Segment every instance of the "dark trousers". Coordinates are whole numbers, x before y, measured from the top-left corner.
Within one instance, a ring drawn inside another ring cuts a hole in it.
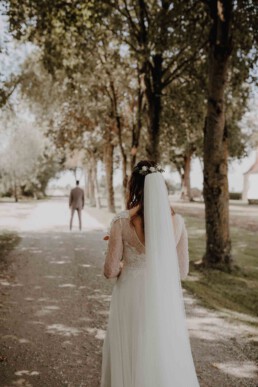
[[[71,212],[70,225],[70,230],[72,230],[72,226],[74,214],[75,210],[76,211],[78,212],[79,224],[79,228],[81,231],[82,225],[81,215],[82,209],[80,208],[71,208]]]

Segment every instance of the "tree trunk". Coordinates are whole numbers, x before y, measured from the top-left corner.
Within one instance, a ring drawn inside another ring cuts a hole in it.
[[[204,190],[206,233],[206,251],[202,261],[205,266],[225,270],[229,270],[231,265],[231,245],[229,229],[229,208],[228,179],[227,174],[228,170],[227,161],[228,154],[227,149],[227,132],[225,122],[225,108],[224,99],[225,87],[228,71],[228,64],[231,51],[231,32],[232,0],[212,0],[210,5],[213,24],[210,35],[209,62],[209,82],[207,114],[204,131]]]
[[[108,142],[105,147],[105,156],[104,158],[106,175],[107,193],[107,198],[108,210],[113,213],[115,213],[114,189],[113,186],[113,161],[114,145],[110,142]]]
[[[101,203],[99,187],[97,176],[97,161],[93,159],[92,162],[92,170],[94,186],[94,194],[96,206],[99,210],[101,207]]]
[[[147,110],[148,120],[148,143],[146,149],[148,158],[158,163],[159,159],[159,150],[160,128],[160,121],[162,105],[161,101],[162,85],[162,66],[163,60],[161,54],[158,54],[153,57],[153,65],[149,71],[145,75],[146,94],[148,106],[148,112]]]
[[[190,174],[191,169],[191,165],[192,151],[187,151],[184,157],[184,164],[183,168],[184,172],[182,176],[182,182],[181,199],[185,201],[193,201],[193,199],[191,193]]]
[[[133,124],[132,131],[132,138],[131,155],[130,164],[131,174],[136,163],[138,147],[139,147],[140,136],[142,128],[142,118],[144,102],[144,88],[142,84],[143,82],[143,71],[138,68],[137,75],[138,84],[137,99],[137,108],[136,119],[136,123]]]
[[[133,145],[131,149],[130,165],[130,170],[132,174],[135,164],[136,166],[137,152],[137,147]]]
[[[127,174],[127,156],[123,145],[122,138],[122,127],[120,118],[117,111],[117,106],[115,101],[116,113],[116,124],[118,132],[118,139],[122,162],[122,174],[123,178],[122,185],[122,199],[123,203],[122,204],[122,208],[126,208],[127,194],[128,175]]]
[[[118,109],[117,94],[115,87],[115,84],[110,73],[108,73],[108,74],[110,78],[110,87],[112,98],[111,97],[112,105],[112,112],[113,116],[115,119],[118,138],[118,142],[122,160],[122,174],[123,178],[122,185],[122,208],[126,208],[127,190],[127,184],[128,180],[127,169],[127,156],[124,148],[122,136],[122,124]]]
[[[122,157],[122,169],[123,179],[122,190],[123,202],[121,205],[123,210],[124,209],[126,208],[127,200],[127,189],[128,183],[127,166],[127,159],[126,154],[123,154]]]
[[[89,192],[89,166],[87,166],[84,168],[85,184],[85,196],[86,200],[89,200],[90,195]]]
[[[144,61],[142,68],[144,76],[145,90],[147,105],[147,118],[148,140],[146,148],[147,155],[149,159],[158,162],[159,158],[160,123],[162,104],[162,90],[164,86],[162,81],[163,71],[163,63],[162,50],[159,51]],[[138,3],[139,8],[138,17],[139,22],[137,26],[138,27],[137,36],[140,46],[145,48],[148,53],[150,48],[149,43],[149,38],[150,28],[146,26],[146,19],[148,19],[148,10],[147,2],[143,0],[139,0]],[[167,37],[168,27],[167,23],[161,23],[157,32],[162,48],[167,46]],[[159,5],[161,6],[161,15],[167,15],[171,5],[169,1],[161,1]]]
[[[95,207],[96,205],[95,199],[94,182],[94,178],[92,165],[90,165],[88,172],[88,182],[89,202],[90,206]]]
[[[14,183],[14,196],[15,202],[18,202],[18,189],[16,181]]]

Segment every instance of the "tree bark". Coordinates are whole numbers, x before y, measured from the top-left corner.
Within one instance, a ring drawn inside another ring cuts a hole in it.
[[[191,193],[191,188],[190,175],[191,167],[192,151],[189,150],[185,155],[184,158],[183,173],[182,178],[181,199],[185,201],[193,201],[193,199]]]
[[[161,54],[158,54],[153,57],[153,64],[148,72],[146,72],[145,77],[146,93],[148,109],[147,108],[148,122],[148,143],[146,149],[148,158],[158,163],[159,159],[159,150],[160,128],[160,121],[162,105],[161,99],[162,87],[162,67],[163,59]]]
[[[227,132],[225,122],[225,109],[224,96],[228,70],[228,64],[231,52],[231,22],[233,6],[231,0],[212,0],[210,4],[213,21],[210,36],[209,61],[209,83],[207,113],[204,131],[204,191],[205,211],[206,233],[206,250],[203,260],[203,266],[225,270],[230,270],[232,260],[231,253],[231,245],[229,227],[229,208],[228,179],[227,174],[228,170],[227,161],[228,154],[227,149]]]
[[[122,201],[123,199],[122,207],[126,208],[127,190],[128,177],[127,172],[127,155],[123,144],[122,133],[122,124],[118,109],[117,93],[116,91],[114,82],[110,73],[108,71],[108,73],[110,80],[111,99],[112,109],[112,113],[115,120],[118,138],[118,142],[121,155],[122,163],[122,174],[123,178],[122,185]]]
[[[132,172],[134,167],[136,163],[137,155],[137,151],[139,146],[140,136],[142,128],[142,118],[144,102],[144,93],[142,85],[142,74],[143,76],[142,70],[138,70],[137,78],[138,82],[137,101],[137,106],[136,123],[133,124],[132,131],[132,138],[131,155],[130,164],[131,174]]]
[[[92,162],[92,171],[94,186],[94,194],[96,206],[99,210],[101,207],[101,203],[99,187],[97,176],[97,159],[96,161],[93,157]]]
[[[18,189],[16,181],[14,183],[14,196],[15,202],[18,202]]]
[[[162,48],[160,51],[151,56],[143,62],[143,66],[142,67],[144,75],[145,91],[147,103],[147,118],[148,142],[146,149],[147,155],[150,160],[157,162],[159,161],[159,151],[160,129],[160,121],[162,105],[162,90],[164,86],[162,81],[163,71],[163,63]],[[140,46],[145,48],[147,53],[149,50],[149,31],[145,21],[149,19],[147,2],[143,0],[139,0],[138,4],[139,6],[139,31],[137,36]],[[167,38],[167,24],[164,23],[159,26],[157,33],[160,39],[161,46],[166,48]],[[166,16],[169,9],[170,3],[167,1],[161,1],[162,14]]]
[[[89,200],[90,195],[89,192],[89,166],[86,166],[84,170],[85,182],[85,196],[86,200]]]
[[[90,165],[88,172],[88,182],[89,202],[90,206],[95,207],[96,205],[95,198],[94,183],[94,179],[92,165]]]
[[[105,147],[105,153],[104,158],[106,175],[107,195],[107,200],[108,208],[109,212],[114,213],[115,213],[115,202],[114,198],[113,177],[113,162],[114,146],[111,142],[107,142],[106,146]]]
[[[123,203],[122,207],[126,208],[127,194],[127,186],[128,182],[127,167],[127,156],[123,145],[122,136],[122,128],[120,116],[118,115],[116,102],[115,101],[116,113],[116,124],[118,132],[118,139],[119,147],[121,155],[122,163],[122,174],[123,178],[122,185],[122,191]]]
[[[122,189],[123,203],[122,208],[124,209],[126,208],[127,198],[127,189],[128,183],[127,166],[127,158],[126,154],[123,154],[122,157],[122,174],[123,176]]]

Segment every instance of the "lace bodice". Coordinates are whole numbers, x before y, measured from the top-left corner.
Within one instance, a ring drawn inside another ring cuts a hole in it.
[[[104,275],[108,278],[112,278],[118,276],[122,268],[143,268],[145,264],[145,247],[139,239],[134,227],[131,223],[129,211],[123,211],[114,217],[111,223],[109,235],[109,239],[104,268]],[[181,279],[183,279],[187,276],[189,269],[188,241],[187,234],[183,218],[177,214],[172,216],[174,229],[179,265]]]

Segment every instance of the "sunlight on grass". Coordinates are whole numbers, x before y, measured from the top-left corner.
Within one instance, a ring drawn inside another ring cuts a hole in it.
[[[253,232],[241,228],[231,227],[232,250],[234,261],[236,268],[231,274],[218,271],[218,270],[199,272],[191,265],[190,277],[182,284],[186,289],[193,293],[208,307],[220,310],[227,309],[236,312],[246,314],[253,316],[258,316],[258,242],[257,235]],[[191,262],[198,261],[202,258],[205,248],[204,220],[191,217],[187,217],[186,220],[189,236],[189,249]]]

